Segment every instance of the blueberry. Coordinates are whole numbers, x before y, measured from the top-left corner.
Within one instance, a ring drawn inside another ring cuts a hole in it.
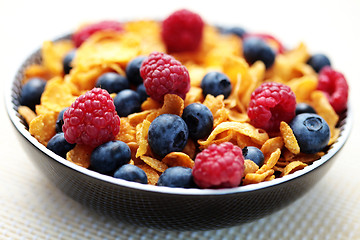
[[[264,155],[261,150],[256,147],[252,146],[247,146],[242,149],[242,154],[243,152],[244,159],[248,159],[253,161],[254,162],[260,167],[263,165],[264,161]]]
[[[305,103],[297,103],[296,106],[296,115],[303,113],[316,113],[316,112],[313,107]]]
[[[331,66],[331,65],[330,61],[326,55],[322,54],[314,54],[308,59],[307,64],[309,64],[316,72],[320,72],[321,69],[325,66]]]
[[[110,141],[103,144],[95,148],[91,155],[90,162],[90,166],[94,171],[105,174],[113,172],[121,166],[128,163],[131,158],[131,153],[130,149],[127,144],[121,141],[116,140],[114,141]]]
[[[207,137],[211,132],[213,128],[213,117],[212,113],[209,109],[209,108],[202,104],[198,103],[192,103],[185,108],[183,112],[182,118],[186,123],[188,127],[190,137],[195,140],[201,139]]]
[[[185,188],[194,188],[195,186],[195,182],[194,184],[192,173],[192,169],[190,168],[182,167],[176,166],[178,167],[171,167],[165,170],[160,176],[157,183],[157,186],[178,187]]]
[[[243,53],[244,57],[249,64],[253,64],[257,61],[262,61],[265,65],[267,69],[271,67],[273,64],[275,60],[275,52],[263,39],[256,37],[248,37],[250,38],[246,38],[243,42]]]
[[[75,147],[76,144],[71,144],[67,142],[64,136],[64,133],[62,132],[55,134],[49,141],[46,147],[58,155],[64,158],[66,158],[66,156],[67,152],[68,152]]]
[[[204,98],[208,94],[210,94],[216,97],[217,96],[223,94],[225,99],[226,98],[230,95],[232,88],[230,80],[226,75],[220,72],[214,71],[207,73],[203,78],[201,84],[201,89],[202,87]]]
[[[123,179],[129,181],[136,182],[144,184],[147,184],[148,182],[147,176],[145,172],[140,168],[134,165],[130,164],[126,164],[122,166],[117,170],[115,171],[114,176],[116,178]]]
[[[71,50],[71,51],[67,53],[63,59],[63,70],[65,75],[69,73],[72,68],[72,62],[76,54],[76,50]]]
[[[324,149],[327,145],[329,141],[330,137],[330,130],[328,125],[323,118],[316,114],[310,113],[301,113],[303,114],[296,115],[294,119],[289,124],[292,129],[300,147],[300,151],[304,153],[315,153],[320,151]]]
[[[172,114],[162,114],[153,120],[149,128],[148,133],[148,141],[149,145],[154,153],[162,157],[166,156],[169,152],[177,152],[182,151],[186,144],[188,139],[189,133],[188,127],[182,118],[176,115]]]
[[[65,108],[58,114],[58,115],[56,123],[56,131],[57,133],[62,132],[62,127],[64,123],[63,118],[64,113],[68,108],[69,107]]]
[[[139,94],[136,91],[128,89],[125,89],[118,93],[114,99],[114,103],[117,112],[120,117],[125,117],[132,113],[139,112],[141,109],[141,102]]]
[[[234,34],[241,38],[243,38],[246,33],[245,29],[241,27],[236,27],[237,26],[233,27],[220,27],[218,28],[221,33],[224,34]]]
[[[35,110],[35,106],[39,104],[40,104],[40,102],[41,96],[45,88],[46,82],[44,79],[35,77],[30,79],[26,82],[22,88],[21,96],[20,100],[20,104],[24,106],[28,106],[30,109]]]
[[[146,92],[146,91],[145,87],[143,83],[141,83],[141,84],[137,86],[136,92],[139,94],[141,103],[145,101],[149,96]]]
[[[106,90],[110,93],[117,93],[121,91],[130,87],[128,79],[126,77],[114,72],[108,72],[106,73],[105,73],[100,76],[99,77],[96,82],[96,87],[98,87]]]
[[[142,83],[143,81],[142,77],[140,75],[140,68],[143,62],[147,57],[145,56],[138,56],[129,62],[126,68],[126,75],[130,82],[131,83],[137,86],[138,85]]]

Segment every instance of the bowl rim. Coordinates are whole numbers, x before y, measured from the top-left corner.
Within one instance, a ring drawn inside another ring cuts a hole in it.
[[[4,101],[8,116],[13,125],[16,129],[29,143],[53,160],[79,173],[116,186],[142,191],[165,194],[188,196],[203,196],[226,195],[246,193],[252,192],[258,190],[270,188],[299,178],[320,167],[330,160],[333,156],[339,152],[349,137],[351,130],[353,120],[353,116],[350,98],[348,100],[348,104],[346,112],[346,116],[343,121],[345,122],[341,127],[340,137],[331,145],[326,154],[306,167],[291,174],[269,181],[231,188],[213,189],[180,188],[176,188],[161,186],[156,186],[148,184],[143,184],[115,178],[114,177],[98,173],[94,171],[77,165],[61,157],[45,147],[32,136],[23,124],[17,110],[17,106],[13,102],[12,91],[18,74],[22,74],[21,71],[26,64],[27,60],[39,53],[40,47],[39,47],[25,58],[16,70],[11,81],[6,81],[4,90],[5,101]],[[63,36],[57,39],[65,38]]]

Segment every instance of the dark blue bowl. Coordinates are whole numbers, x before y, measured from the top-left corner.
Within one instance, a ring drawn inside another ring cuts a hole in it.
[[[294,202],[315,185],[325,174],[335,160],[350,134],[352,115],[350,107],[342,115],[339,124],[341,128],[341,134],[337,141],[329,149],[323,157],[304,169],[284,177],[261,183],[228,189],[189,189],[161,187],[131,182],[103,175],[76,165],[64,159],[50,151],[31,136],[27,129],[26,124],[17,111],[21,89],[21,82],[24,70],[28,65],[41,62],[40,49],[29,56],[18,70],[13,80],[6,89],[5,100],[8,115],[14,126],[23,148],[29,155],[36,166],[64,193],[82,204],[101,214],[111,217],[116,220],[135,225],[152,228],[172,230],[207,230],[233,226],[259,219],[276,211]]]

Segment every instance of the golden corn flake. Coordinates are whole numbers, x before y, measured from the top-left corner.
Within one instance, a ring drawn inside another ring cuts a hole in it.
[[[186,154],[182,152],[174,152],[167,154],[162,160],[163,163],[170,167],[180,166],[182,167],[193,168],[194,166],[194,161]]]
[[[258,183],[265,181],[266,178],[273,175],[274,173],[274,172],[273,168],[262,173],[250,173],[246,174],[243,180],[243,185],[253,184]]]
[[[19,106],[18,109],[19,114],[24,118],[26,123],[29,125],[31,121],[35,118],[36,118],[36,113],[29,108],[30,107],[24,106]]]
[[[55,130],[55,126],[57,118],[57,114],[54,112],[47,112],[47,113],[40,115],[39,115],[30,122],[29,129],[30,134],[34,137],[42,144],[46,146],[47,146],[48,141],[54,136],[56,132]]]
[[[166,164],[154,158],[147,156],[140,156],[141,161],[142,160],[148,165],[154,169],[159,172],[163,172],[169,167]]]
[[[63,59],[67,53],[74,49],[74,45],[72,41],[70,40],[62,40],[54,42],[50,41],[45,41],[43,44],[41,53],[42,57],[42,63],[43,65],[48,71],[54,75],[62,75],[63,73]]]
[[[286,122],[282,121],[280,124],[280,130],[282,137],[284,141],[285,147],[291,152],[295,154],[301,153],[300,152],[300,148],[297,141],[295,136],[292,130],[288,124]]]
[[[76,94],[74,97],[73,93],[77,91],[73,88],[75,88],[72,84],[68,82],[64,82],[62,78],[60,77],[55,77],[50,80],[47,83],[43,93],[41,97],[41,105],[42,105],[52,111],[59,112],[66,107],[69,107],[75,100],[78,96]]]
[[[120,119],[120,128],[119,132],[114,139],[122,141],[126,143],[132,142],[136,142],[136,132],[135,127],[133,127],[130,123],[128,118],[123,117],[121,118]]]
[[[254,161],[247,159],[245,159],[244,164],[244,176],[248,174],[249,173],[256,173],[259,168],[259,167]]]
[[[285,176],[289,174],[302,169],[306,167],[307,165],[307,164],[300,161],[296,161],[289,163],[284,169],[281,175],[281,176]]]
[[[69,161],[76,164],[76,165],[87,168],[90,166],[90,162],[91,154],[93,150],[93,148],[88,146],[89,145],[77,144],[76,144],[74,148],[67,153],[66,158]]]
[[[160,176],[158,172],[148,165],[146,164],[139,164],[141,165],[136,165],[140,168],[146,173],[148,181],[148,184],[152,185],[156,185],[158,181],[159,177]]]
[[[139,146],[138,151],[137,149],[136,157],[140,157],[146,154],[148,150],[149,145],[148,144],[148,131],[151,123],[149,121],[145,120],[140,124],[136,126],[136,140]]]

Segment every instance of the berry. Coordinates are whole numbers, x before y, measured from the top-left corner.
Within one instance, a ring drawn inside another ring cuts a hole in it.
[[[347,108],[348,95],[349,87],[347,82],[343,74],[334,70],[330,66],[325,66],[320,72],[318,76],[318,84],[317,89],[323,91],[326,95],[331,105],[337,113],[340,113]]]
[[[68,52],[63,59],[62,64],[63,62],[63,71],[65,75],[69,73],[72,68],[72,62],[75,57],[76,53],[76,50],[71,50],[73,51]]]
[[[103,144],[95,148],[91,154],[90,163],[90,168],[97,172],[106,174],[114,171],[123,165],[128,163],[131,159],[131,151],[127,144],[123,142],[118,140],[113,140],[115,141],[110,141]]]
[[[256,62],[257,61],[262,61],[265,65],[268,70],[273,64],[275,60],[275,55],[276,55],[274,51],[262,38],[256,37],[248,37],[244,39],[243,44],[243,53],[244,57],[246,60],[250,65]]]
[[[246,32],[243,28],[239,27],[218,27],[219,31],[223,34],[233,34],[241,38],[243,38],[245,36]]]
[[[146,92],[146,91],[145,87],[143,83],[141,83],[141,84],[137,86],[136,92],[137,92],[140,98],[140,102],[143,103],[149,96]]]
[[[309,64],[317,73],[320,72],[321,69],[326,66],[331,66],[331,63],[327,56],[323,54],[314,54],[308,59],[307,64]]]
[[[114,176],[115,178],[122,179],[129,181],[136,182],[144,184],[147,184],[148,182],[147,176],[145,172],[140,168],[134,165],[130,164],[126,164],[122,166],[117,170],[115,171]]]
[[[153,121],[150,125],[148,132],[148,142],[153,152],[161,157],[165,156],[169,153],[182,151],[186,144],[188,139],[189,133],[188,127],[182,118],[176,115],[172,114],[162,114],[153,120]]]
[[[182,118],[186,123],[188,127],[190,137],[195,140],[202,139],[208,136],[211,132],[213,128],[213,121],[214,121],[212,113],[209,109],[209,108],[202,104],[198,103],[193,103],[189,105],[183,110]]]
[[[254,162],[260,167],[263,165],[264,161],[264,155],[260,149],[256,147],[252,146],[247,146],[242,149],[242,154],[243,152],[244,159],[252,160]]]
[[[140,74],[140,68],[143,62],[147,57],[145,56],[138,56],[130,61],[126,67],[126,75],[130,83],[131,83],[136,86],[144,82]]]
[[[71,144],[67,142],[64,136],[64,133],[62,132],[55,134],[49,141],[46,147],[58,155],[64,158],[66,158],[66,156],[67,152],[68,152],[75,147],[76,144]]]
[[[201,17],[197,14],[186,9],[182,9],[174,12],[169,16],[162,22],[162,30],[161,35],[164,42],[168,51],[168,52],[172,52],[193,51],[199,48],[202,40],[203,33],[204,23]]]
[[[119,74],[114,72],[109,72],[105,73],[100,76],[99,77],[96,82],[96,87],[101,88],[106,90],[110,93],[117,93],[121,91],[130,87],[128,79],[122,75]]]
[[[132,113],[139,112],[141,109],[141,100],[139,95],[136,91],[128,89],[125,89],[120,92],[115,96],[114,101],[115,107],[117,112],[120,117],[125,117]]]
[[[207,73],[203,78],[201,82],[201,87],[203,91],[203,95],[205,98],[207,94],[210,94],[214,96],[223,95],[225,99],[230,95],[232,88],[230,80],[227,75],[224,74],[220,72],[214,71]]]
[[[241,182],[244,171],[244,158],[242,153],[242,149],[236,146],[229,142],[226,142],[219,145],[213,144],[198,154],[195,159],[195,164],[193,170],[193,175],[195,183],[201,188],[227,188],[239,186]]]
[[[109,21],[102,21],[88,25],[80,29],[72,35],[72,39],[75,44],[76,47],[80,47],[82,43],[88,39],[91,35],[99,31],[103,31],[105,30],[121,32],[123,28],[121,23],[116,21],[111,21],[107,20]]]
[[[150,54],[148,58],[144,61],[140,69],[141,76],[144,80],[144,85],[146,89],[147,94],[152,98],[157,101],[162,102],[165,94],[171,94],[175,94],[179,96],[184,99],[186,95],[190,88],[190,79],[188,71],[181,63],[171,56],[164,53],[155,52]]]
[[[300,151],[304,153],[316,153],[323,150],[328,144],[330,137],[330,130],[328,125],[324,119],[317,114],[309,113],[304,113],[298,115],[291,121],[289,125],[292,129],[295,136],[300,147]]]
[[[114,139],[120,128],[120,119],[116,112],[113,100],[107,91],[99,88],[94,88],[77,98],[73,104],[64,113],[63,120],[64,118],[64,124],[62,128],[66,139],[70,143],[76,143],[83,144],[95,147]]]
[[[65,108],[61,111],[60,112],[58,115],[56,123],[56,131],[57,133],[62,132],[62,127],[64,123],[63,117],[64,113],[68,108],[69,107]]]
[[[36,105],[40,104],[40,102],[41,96],[44,91],[46,83],[45,79],[35,77],[30,79],[26,82],[22,88],[21,96],[20,100],[20,104],[28,107],[34,111]]]
[[[261,33],[250,33],[245,35],[244,38],[249,38],[254,37],[262,39],[272,47],[277,50],[278,53],[284,53],[285,49],[285,48],[281,42],[276,38],[273,36],[269,34]]]
[[[315,109],[311,106],[309,104],[303,103],[297,103],[296,106],[295,114],[297,115],[303,113],[316,113]]]
[[[157,186],[178,187],[185,188],[191,188],[195,187],[195,183],[193,182],[192,169],[190,168],[182,167],[178,166],[176,167],[171,167],[165,170],[160,176],[157,183]]]
[[[261,128],[267,131],[279,131],[280,121],[290,122],[295,115],[296,103],[295,94],[291,91],[290,87],[280,83],[270,82],[266,82],[261,85],[252,93],[247,113],[250,119],[252,124],[256,127]]]

